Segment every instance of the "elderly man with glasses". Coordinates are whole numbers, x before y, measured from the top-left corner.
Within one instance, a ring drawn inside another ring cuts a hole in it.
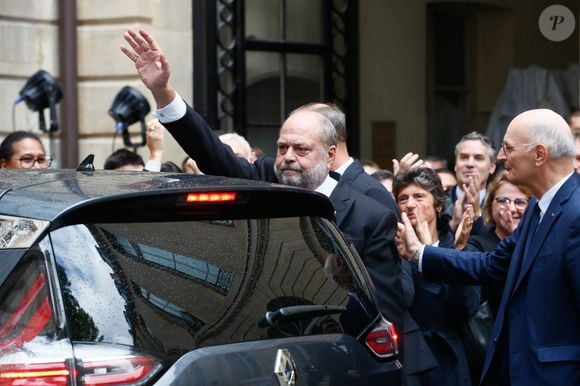
[[[500,241],[494,251],[486,253],[462,252],[425,245],[419,241],[408,218],[403,213],[396,240],[401,256],[415,263],[426,280],[476,285],[495,283],[503,283],[503,290],[480,381],[481,385],[523,386],[580,385],[580,267],[579,260],[580,240],[580,175],[575,173],[573,163],[575,155],[574,140],[569,126],[561,116],[549,109],[535,109],[523,112],[514,118],[507,127],[498,160],[504,164],[508,182],[525,188],[534,196],[513,233]]]
[[[52,161],[51,157],[46,155],[41,141],[35,134],[24,131],[17,131],[11,133],[4,139],[0,145],[0,168],[23,169],[29,169],[33,168],[37,169],[48,168]]]

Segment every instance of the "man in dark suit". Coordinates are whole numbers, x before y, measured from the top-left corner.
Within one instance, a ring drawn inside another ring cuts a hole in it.
[[[194,158],[203,172],[209,174],[276,182],[317,191],[329,197],[336,209],[336,224],[354,246],[364,262],[375,285],[379,309],[401,331],[403,310],[400,277],[400,261],[394,242],[397,220],[395,213],[375,201],[349,188],[348,184],[330,177],[329,172],[336,153],[336,132],[331,122],[321,114],[313,111],[298,111],[290,115],[281,127],[277,144],[277,158],[260,157],[253,164],[234,155],[230,147],[223,144],[198,114],[179,97],[169,82],[169,68],[166,58],[151,35],[144,31],[136,32],[129,30],[124,36],[131,48],[122,47],[123,51],[135,64],[142,82],[152,91],[158,107],[156,114],[187,154]]]
[[[396,242],[401,256],[418,264],[427,280],[448,281],[475,284],[499,280],[506,282],[483,369],[481,383],[487,385],[580,385],[580,175],[574,173],[573,164],[575,149],[570,129],[563,118],[551,110],[539,109],[524,112],[513,119],[507,129],[498,159],[504,163],[510,182],[524,186],[537,198],[531,201],[518,227],[511,236],[501,241],[496,250],[490,253],[461,252],[421,245],[414,233],[407,217],[402,215],[404,224],[400,224]]]
[[[315,111],[320,113],[329,119],[335,128],[337,136],[337,147],[334,161],[331,167],[332,171],[338,173],[341,177],[341,181],[347,184],[353,189],[377,201],[398,214],[399,210],[392,196],[384,186],[378,181],[365,172],[361,163],[350,156],[346,142],[347,136],[345,115],[339,107],[332,103],[320,103],[314,102],[302,106],[293,111],[309,110]]]
[[[391,193],[377,180],[369,175],[364,169],[360,161],[350,157],[346,142],[347,135],[345,115],[337,105],[330,103],[311,103],[302,106],[293,111],[309,110],[318,112],[328,118],[336,129],[337,143],[335,158],[331,168],[335,172],[341,175],[341,184],[346,184],[355,190],[374,200],[394,211],[400,219],[399,209]],[[437,363],[418,325],[411,316],[409,311],[415,296],[415,285],[413,279],[412,267],[410,263],[402,260],[400,278],[404,311],[402,325],[402,355],[403,369],[406,386],[412,386],[419,383],[419,374],[437,366]],[[416,154],[409,153],[399,161],[394,160],[394,166],[401,171],[412,167],[419,166],[422,162]]]

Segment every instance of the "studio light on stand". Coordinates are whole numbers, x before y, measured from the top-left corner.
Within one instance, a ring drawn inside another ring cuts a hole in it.
[[[20,96],[16,99],[15,104],[24,101],[30,110],[39,113],[39,127],[42,132],[47,132],[49,136],[51,157],[55,157],[56,153],[56,148],[54,142],[53,134],[59,129],[57,116],[56,105],[63,97],[62,90],[59,84],[55,78],[44,70],[40,70],[29,78],[19,93]],[[47,129],[44,113],[44,108],[49,108],[50,124]]]
[[[116,121],[116,132],[122,132],[123,139],[125,146],[132,147],[135,152],[138,147],[146,145],[146,132],[145,117],[151,111],[150,106],[146,98],[137,90],[129,86],[124,86],[116,96],[109,111],[109,115]],[[141,142],[137,144],[132,142],[128,129],[129,126],[137,122],[141,122]]]

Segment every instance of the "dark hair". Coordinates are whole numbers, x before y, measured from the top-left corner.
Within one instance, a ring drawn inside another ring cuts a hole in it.
[[[447,197],[443,189],[440,178],[436,172],[430,168],[424,167],[417,167],[398,173],[393,180],[393,195],[398,203],[398,195],[402,189],[412,184],[415,184],[428,191],[433,195],[435,208],[441,208],[440,213],[444,213],[447,201]]]
[[[442,156],[434,155],[428,155],[423,158],[423,161],[430,162],[440,162],[443,164],[443,168],[447,168],[448,167],[448,163],[446,158]]]
[[[29,138],[38,141],[43,149],[44,150],[42,143],[38,136],[30,132],[22,131],[16,131],[11,133],[4,139],[0,145],[0,159],[8,161],[12,157],[14,153],[13,144],[22,140]]]
[[[173,162],[171,161],[166,161],[161,164],[160,172],[169,172],[182,173],[183,171],[180,167]]]
[[[145,166],[143,159],[140,155],[134,152],[127,149],[122,148],[117,150],[110,155],[105,161],[104,168],[106,170],[113,170],[117,169],[126,165],[140,165]]]
[[[572,118],[576,116],[580,116],[580,108],[576,106],[571,106],[570,109],[570,113],[567,119],[567,123],[570,125],[572,122]]]
[[[369,160],[360,160],[361,163],[363,167],[366,166],[374,167],[380,170],[381,168],[375,161]]]
[[[394,179],[394,175],[391,171],[384,169],[382,169],[372,173],[371,176],[380,182],[386,179]]]
[[[435,169],[435,172],[439,175],[440,173],[444,174],[448,174],[456,178],[456,176],[454,172],[448,169],[444,168],[438,168],[440,169]]]

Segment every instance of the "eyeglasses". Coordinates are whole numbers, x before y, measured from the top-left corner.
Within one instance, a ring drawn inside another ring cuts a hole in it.
[[[35,162],[38,163],[39,167],[43,168],[47,168],[51,166],[52,161],[51,157],[42,155],[35,157],[31,155],[24,155],[18,159],[20,162],[21,167],[27,169],[27,168],[31,168],[34,166]]]
[[[517,150],[519,150],[508,144],[506,142],[502,142],[501,147],[501,149],[506,157],[513,152]],[[534,144],[532,143],[522,144],[522,148],[527,148],[525,149],[529,151],[532,148],[529,146]]]
[[[511,198],[504,196],[499,196],[495,198],[495,200],[501,208],[507,208],[513,201],[514,207],[519,210],[523,210],[527,207],[528,201],[524,199],[518,198],[512,200]]]

